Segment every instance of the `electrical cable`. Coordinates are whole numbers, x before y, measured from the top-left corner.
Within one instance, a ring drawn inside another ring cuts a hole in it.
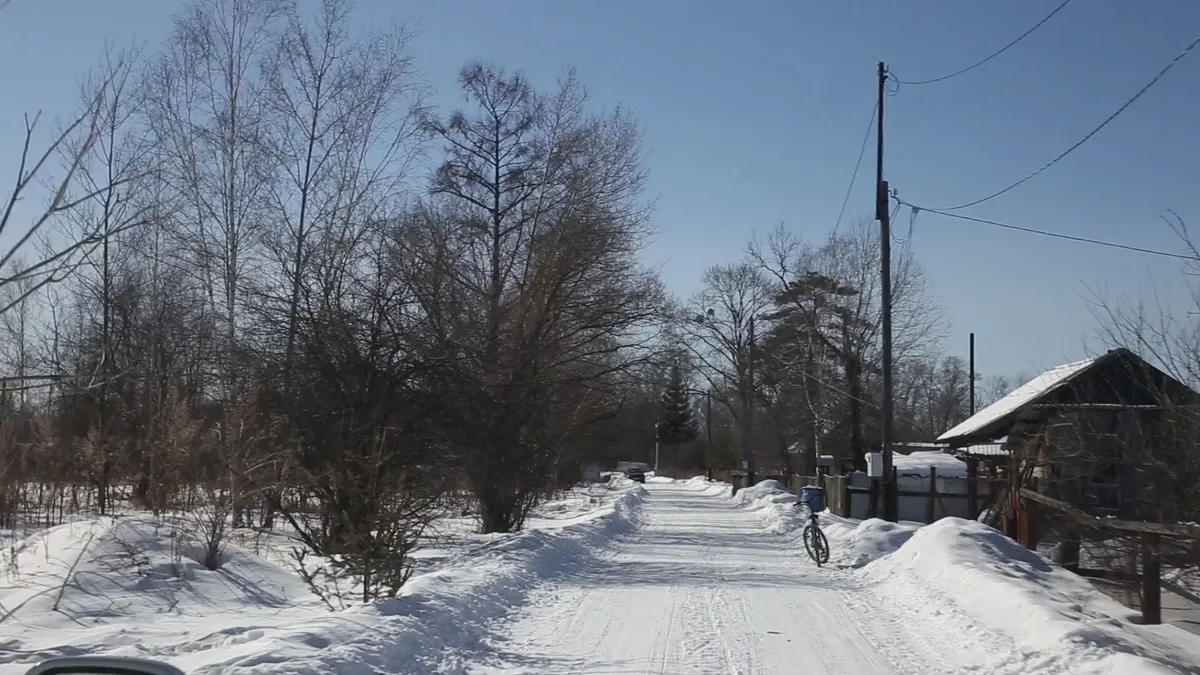
[[[1194,41],[1161,69],[1159,73],[1099,125],[1078,141],[1049,162],[1023,178],[1000,190],[982,198],[960,205],[935,209],[924,209],[938,211],[954,211],[974,206],[1000,196],[1030,180],[1051,167],[1088,141],[1120,115],[1158,82],[1173,67],[1196,48],[1200,43],[1199,36]]]
[[[991,220],[947,212],[943,210],[920,207],[897,198],[897,202],[913,210],[912,216],[914,220],[917,212],[924,211],[951,218],[1028,233],[1080,243],[1087,243],[1122,250],[1192,261],[1200,261],[1200,257],[1193,255],[1151,249],[1102,240],[1014,225]]]
[[[914,218],[910,217],[908,231],[907,235],[901,238],[896,235],[894,229],[891,230],[891,237],[893,242],[901,247],[908,245],[911,241],[915,222]],[[890,215],[889,223],[895,224],[895,219],[902,205],[898,201]]]
[[[897,79],[898,84],[907,85],[921,85],[930,84],[947,80],[970,71],[984,64],[1003,53],[1023,40],[1039,28],[1069,4],[1072,0],[1065,0],[1040,21],[1007,45],[983,59],[967,67],[955,72],[941,77],[920,81],[905,81]]]
[[[849,186],[846,192],[833,232],[836,236],[849,201],[864,154],[874,126],[879,104],[876,102],[871,114],[866,133],[864,136],[852,175]]]

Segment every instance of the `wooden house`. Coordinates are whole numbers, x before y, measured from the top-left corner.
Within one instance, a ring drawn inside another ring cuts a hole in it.
[[[1059,366],[1041,374],[940,436],[938,441],[954,448],[1000,443],[1008,465],[1008,491],[994,510],[997,523],[1026,546],[1035,546],[1046,529],[1046,509],[1030,508],[1030,501],[1067,506],[1086,516],[1172,523],[1173,502],[1166,493],[1178,493],[1181,468],[1199,464],[1192,448],[1200,445],[1178,440],[1178,412],[1195,406],[1197,393],[1124,347],[1093,358]]]

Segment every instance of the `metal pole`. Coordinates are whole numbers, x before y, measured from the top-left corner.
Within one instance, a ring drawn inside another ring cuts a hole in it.
[[[884,489],[884,520],[895,522],[898,517],[897,494],[893,479],[892,435],[893,417],[892,310],[892,296],[890,270],[890,219],[887,182],[883,178],[884,117],[885,86],[887,75],[886,65],[879,61],[878,68],[877,162],[877,186],[876,215],[880,222],[881,254],[882,334],[882,367],[883,373],[882,418],[882,433],[883,475],[881,479]]]
[[[970,415],[974,415],[976,411],[976,384],[975,361],[975,335],[973,332],[969,334],[969,360],[970,382],[970,394],[969,405]]]

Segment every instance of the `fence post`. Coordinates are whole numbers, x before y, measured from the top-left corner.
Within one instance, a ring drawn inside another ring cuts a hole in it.
[[[978,466],[977,459],[972,456],[968,456],[966,460],[967,476],[967,502],[969,519],[974,520],[978,519],[979,514],[978,495]]]
[[[937,495],[937,470],[935,466],[929,466],[928,486],[925,513],[925,522],[928,524],[935,522]]]
[[[1143,556],[1142,573],[1142,596],[1141,600],[1143,623],[1147,625],[1157,625],[1162,623],[1160,578],[1161,574],[1161,561],[1159,549],[1159,536],[1155,534],[1146,534],[1143,539],[1142,552]]]
[[[878,504],[880,489],[880,478],[871,476],[868,495],[868,500],[867,519],[876,518],[878,513]]]

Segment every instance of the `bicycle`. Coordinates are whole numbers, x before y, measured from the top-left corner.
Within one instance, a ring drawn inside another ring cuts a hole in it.
[[[829,543],[819,524],[818,517],[818,512],[825,509],[823,488],[813,486],[807,486],[801,489],[801,498],[799,503],[805,506],[809,510],[808,522],[802,530],[802,537],[807,553],[819,567],[829,561],[830,553]]]
[[[828,562],[830,555],[830,549],[828,541],[824,533],[819,526],[817,513],[810,510],[809,517],[809,523],[803,528],[802,537],[807,553],[819,567]]]

